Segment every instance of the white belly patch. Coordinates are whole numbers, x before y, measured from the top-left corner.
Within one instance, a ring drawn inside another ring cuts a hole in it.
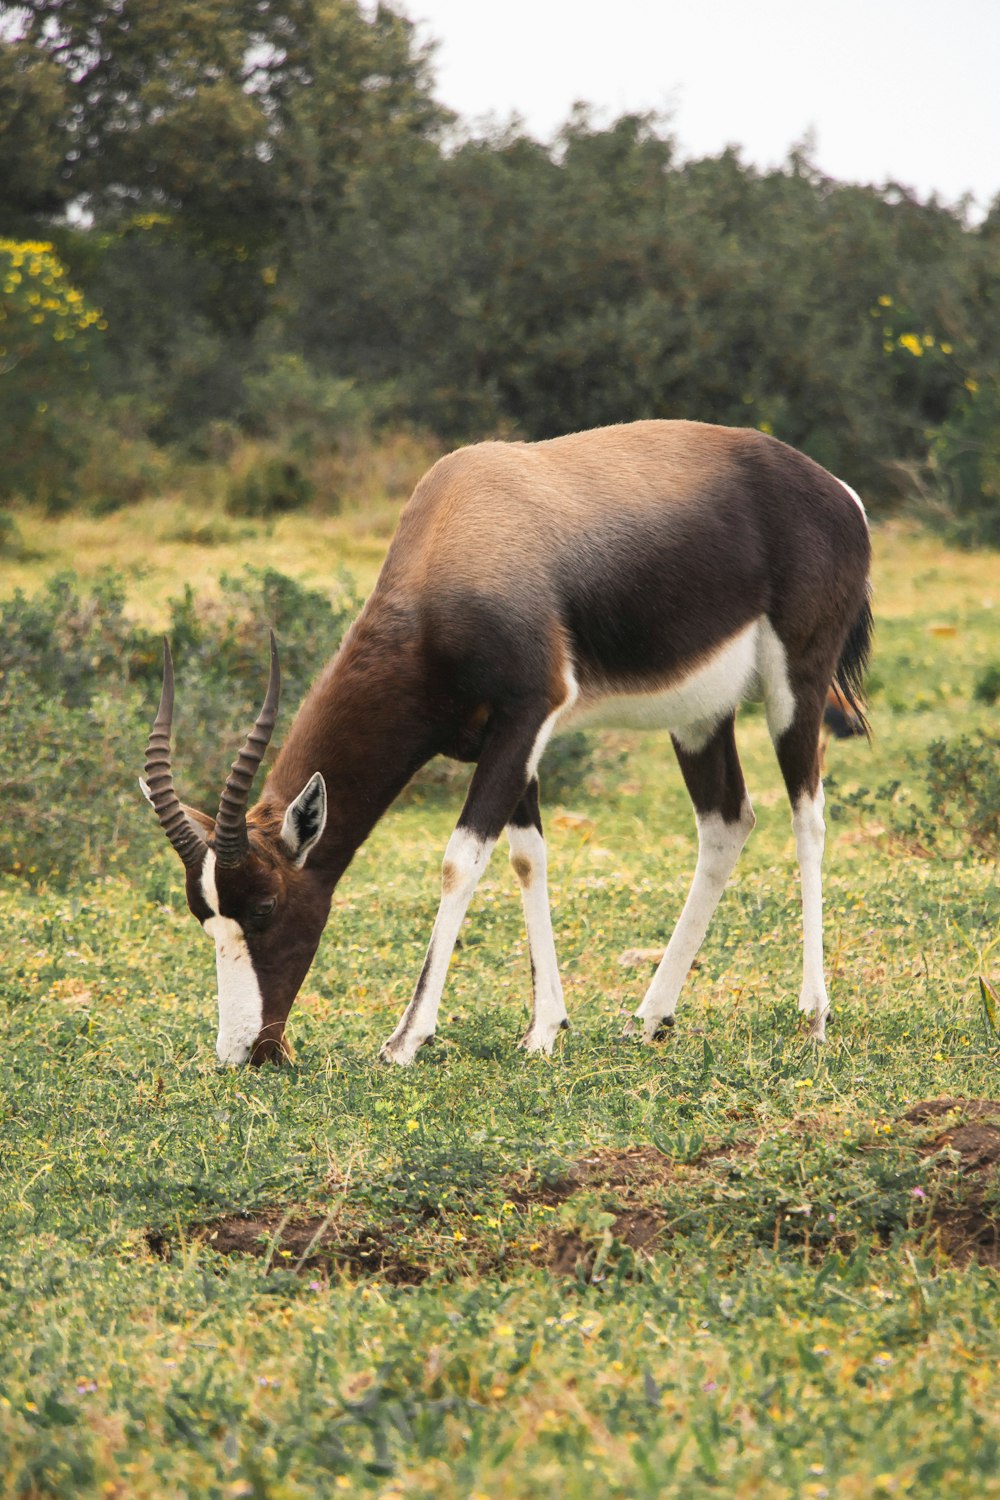
[[[696,751],[705,745],[720,722],[734,712],[741,701],[763,691],[772,733],[786,729],[794,710],[794,700],[788,682],[784,650],[768,620],[762,616],[723,643],[717,650],[667,687],[639,691],[617,690],[610,686],[603,691],[585,690],[559,722],[559,730],[596,727],[670,730],[687,750]]]

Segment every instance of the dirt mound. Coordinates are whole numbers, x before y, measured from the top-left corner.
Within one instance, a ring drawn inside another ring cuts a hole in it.
[[[298,1217],[276,1211],[265,1211],[259,1214],[239,1213],[225,1216],[191,1228],[189,1236],[224,1256],[247,1256],[266,1260],[270,1268],[282,1268],[302,1272],[344,1273],[352,1271],[379,1277],[393,1285],[419,1285],[428,1276],[430,1268],[417,1263],[402,1253],[397,1242],[403,1226],[399,1223],[368,1227],[342,1239],[329,1217]],[[161,1259],[171,1259],[171,1243],[161,1231],[149,1230],[146,1235],[147,1246]]]
[[[935,1130],[921,1138],[917,1149],[928,1159],[948,1150],[957,1154],[960,1177],[957,1186],[946,1186],[934,1204],[932,1216],[944,1249],[959,1264],[974,1260],[1000,1268],[1000,1100],[944,1097],[922,1101],[912,1106],[901,1119],[908,1124]]]
[[[601,1202],[610,1218],[603,1238],[635,1251],[653,1253],[666,1225],[665,1212],[648,1199],[677,1175],[678,1165],[654,1147],[637,1147],[619,1151],[601,1150],[571,1164],[561,1177],[537,1179],[520,1177],[507,1185],[508,1199],[521,1209],[536,1205],[558,1206],[576,1194],[587,1191],[601,1192]],[[553,1228],[546,1237],[544,1261],[555,1275],[591,1278],[602,1250],[597,1237],[585,1238],[577,1228]]]
[[[587,1279],[600,1273],[604,1256],[623,1246],[640,1256],[655,1253],[672,1231],[667,1201],[677,1201],[677,1188],[699,1173],[699,1191],[711,1192],[711,1167],[725,1168],[739,1180],[744,1174],[736,1160],[753,1152],[758,1142],[747,1137],[708,1147],[685,1162],[673,1160],[653,1146],[597,1150],[545,1176],[525,1172],[500,1180],[508,1202],[522,1211],[543,1206],[555,1210],[583,1194],[579,1215],[555,1216],[532,1250],[532,1264],[546,1264],[554,1274]],[[188,1230],[188,1236],[224,1256],[251,1256],[265,1261],[269,1270],[284,1269],[306,1274],[370,1274],[394,1285],[420,1285],[433,1271],[447,1276],[458,1272],[449,1225],[425,1235],[401,1217],[361,1226],[299,1210],[265,1210],[224,1215]],[[928,1164],[923,1196],[942,1250],[959,1265],[974,1261],[1000,1268],[1000,1100],[940,1098],[915,1103],[898,1121],[914,1130],[912,1148],[901,1140],[904,1153],[914,1149]],[[515,1262],[503,1259],[492,1239],[477,1234],[474,1222],[461,1221],[464,1268],[503,1277]],[[172,1254],[171,1240],[163,1230],[149,1229],[145,1239],[151,1252],[167,1260]],[[753,1214],[752,1191],[747,1196],[747,1214]]]
[[[562,1176],[539,1179],[517,1177],[510,1182],[507,1193],[508,1199],[521,1209],[536,1204],[556,1206],[582,1190],[591,1188],[628,1189],[666,1182],[672,1173],[673,1165],[662,1153],[652,1147],[639,1147],[621,1151],[603,1150],[570,1164]]]
[[[550,1234],[546,1248],[546,1264],[555,1275],[583,1276],[589,1280],[593,1274],[601,1248],[592,1240],[585,1240],[578,1230],[556,1231]],[[665,1226],[664,1216],[653,1207],[628,1209],[616,1215],[608,1229],[609,1237],[634,1251],[653,1252]]]

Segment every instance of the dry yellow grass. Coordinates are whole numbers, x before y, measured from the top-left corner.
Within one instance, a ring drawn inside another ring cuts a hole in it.
[[[54,520],[29,507],[14,513],[26,555],[4,560],[0,591],[5,595],[20,587],[31,594],[56,572],[70,569],[85,579],[110,566],[131,577],[129,612],[142,623],[159,626],[166,616],[166,602],[190,584],[198,594],[213,592],[220,574],[248,565],[273,567],[301,581],[320,586],[343,566],[352,573],[363,596],[372,588],[401,509],[416,480],[438,454],[426,441],[403,437],[338,462],[338,473],[318,485],[319,497],[311,508],[265,521],[227,515],[218,482],[195,496],[176,491],[100,517],[77,511]],[[954,548],[904,520],[875,524],[873,577],[880,619],[924,618],[930,631],[940,624],[943,634],[967,612],[1000,607],[1000,577],[985,586],[981,555]],[[343,503],[336,514],[324,509],[323,493],[338,493]]]
[[[6,595],[20,588],[31,594],[55,573],[69,569],[86,579],[109,567],[124,571],[132,581],[129,593],[130,613],[143,624],[160,625],[166,614],[165,604],[189,583],[198,594],[211,594],[221,573],[237,571],[247,564],[272,567],[301,581],[317,585],[347,566],[365,594],[373,585],[399,513],[418,478],[440,454],[427,440],[400,434],[376,448],[364,447],[321,463],[315,476],[318,498],[309,509],[265,520],[228,515],[224,504],[225,474],[222,470],[196,472],[188,490],[178,489],[102,516],[76,510],[55,519],[30,506],[13,512],[23,544],[22,555],[4,559],[0,592]],[[335,508],[324,504],[324,496],[335,496]]]

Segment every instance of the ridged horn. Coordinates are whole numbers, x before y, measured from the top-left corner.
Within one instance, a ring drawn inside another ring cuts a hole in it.
[[[270,669],[268,686],[264,702],[256,721],[232,767],[223,792],[215,825],[214,843],[217,866],[233,868],[244,862],[250,850],[246,821],[246,810],[250,789],[271,737],[276,719],[280,692],[280,672],[275,634],[270,630]]]
[[[168,640],[164,638],[163,683],[158,711],[148,741],[145,762],[145,792],[167,837],[186,867],[197,869],[202,863],[207,845],[203,835],[192,823],[185,812],[173,785],[171,767],[170,737],[174,696],[174,679],[172,661]]]

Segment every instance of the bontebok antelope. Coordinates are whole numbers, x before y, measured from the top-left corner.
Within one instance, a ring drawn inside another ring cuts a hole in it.
[[[456,451],[433,465],[406,505],[372,596],[302,704],[255,807],[247,810],[250,789],[274,726],[280,675],[273,633],[269,682],[263,708],[229,775],[215,820],[180,804],[169,758],[174,676],[167,647],[161,703],[149,740],[144,789],[186,870],[188,904],[216,945],[220,1060],[232,1064],[281,1057],[289,1010],[316,951],[337,883],[367,835],[418,768],[437,753],[476,763],[465,804],[444,856],[439,908],[414,994],[381,1056],[406,1065],[433,1035],[448,965],[464,915],[496,841],[505,829],[523,901],[533,977],[533,1009],[523,1047],[547,1054],[567,1021],[550,918],[538,783],[539,762],[556,728],[604,723],[668,728],[696,814],[698,853],[694,879],[671,940],[628,1030],[649,1041],[673,1019],[679,992],[754,819],[736,749],[733,720],[740,700],[759,693],[790,800],[801,880],[805,956],[799,1008],[810,1016],[812,1037],[823,1039],[828,1002],[823,969],[821,867],[825,828],[817,741],[830,682],[855,710],[870,643],[869,536],[863,507],[855,492],[807,457],[761,432],[680,421],[641,421],[533,443],[487,442]]]

